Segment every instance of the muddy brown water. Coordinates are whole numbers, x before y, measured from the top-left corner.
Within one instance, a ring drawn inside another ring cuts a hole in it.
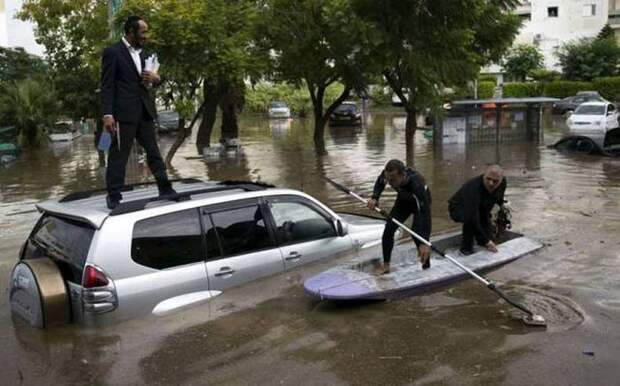
[[[91,329],[70,325],[39,332],[11,319],[8,304],[8,277],[19,249],[38,215],[30,212],[36,202],[80,190],[103,187],[103,176],[90,133],[70,144],[56,145],[33,152],[25,151],[18,161],[0,168],[0,374],[3,384],[400,384],[530,384],[616,384],[620,378],[617,355],[620,351],[620,237],[620,159],[557,152],[544,146],[559,139],[564,129],[561,119],[546,117],[544,138],[539,142],[502,144],[498,150],[494,144],[450,145],[435,147],[419,131],[413,149],[405,149],[404,116],[389,111],[367,114],[363,128],[326,128],[326,155],[317,155],[313,149],[311,120],[272,121],[256,116],[243,116],[240,123],[244,153],[206,162],[196,158],[192,141],[183,146],[175,158],[171,176],[213,179],[252,179],[303,190],[338,210],[364,213],[366,209],[324,183],[320,176],[328,176],[367,195],[387,158],[405,159],[407,151],[414,152],[415,165],[426,177],[433,193],[433,232],[455,228],[447,214],[446,200],[465,180],[482,172],[487,164],[501,162],[508,179],[507,197],[513,206],[513,228],[546,244],[540,252],[521,259],[488,275],[510,294],[546,317],[550,325],[545,329],[527,327],[518,320],[513,310],[474,280],[405,300],[346,305],[314,301],[303,294],[302,281],[335,263],[326,262],[233,289],[204,306],[161,318],[145,318],[102,329]],[[141,162],[131,164],[128,182],[146,181],[151,175]],[[395,197],[388,187],[384,194],[386,205]],[[160,138],[164,152],[172,142],[170,138]]]

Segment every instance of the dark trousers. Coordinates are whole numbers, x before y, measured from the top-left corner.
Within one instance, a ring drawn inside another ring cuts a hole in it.
[[[122,199],[121,190],[124,184],[126,170],[126,166],[135,138],[140,145],[145,149],[148,165],[157,182],[160,191],[172,187],[168,179],[164,162],[162,158],[156,141],[154,124],[152,120],[146,121],[143,120],[139,123],[126,123],[120,122],[120,151],[118,146],[118,142],[114,139],[109,149],[108,160],[108,164],[106,172],[106,180],[108,193],[112,198]]]
[[[465,249],[469,249],[473,247],[473,243],[475,235],[475,225],[472,221],[465,222],[464,219],[463,208],[457,205],[449,204],[449,214],[452,220],[459,223],[463,223],[462,230],[462,236],[461,247]],[[480,221],[482,228],[488,231],[491,227],[490,218],[490,213],[483,213],[479,213]]]
[[[382,237],[383,262],[389,264],[391,260],[391,255],[394,244],[394,235],[398,227],[394,222],[388,220],[384,229]],[[391,216],[402,223],[411,215],[414,213],[414,207],[415,203],[413,203],[397,199],[390,213]],[[417,240],[412,236],[415,242]]]

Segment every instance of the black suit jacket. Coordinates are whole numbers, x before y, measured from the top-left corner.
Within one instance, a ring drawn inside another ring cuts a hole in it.
[[[103,53],[102,60],[101,90],[102,108],[103,115],[112,115],[116,121],[131,123],[137,123],[141,120],[154,120],[157,116],[153,91],[144,85],[128,50],[122,40],[115,44],[106,48]],[[143,49],[140,55],[143,69],[146,56]],[[149,116],[142,116],[143,106]]]

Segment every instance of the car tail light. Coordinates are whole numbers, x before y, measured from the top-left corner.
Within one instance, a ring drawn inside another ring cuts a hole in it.
[[[109,281],[105,274],[101,271],[95,267],[88,265],[85,270],[83,278],[83,282],[82,284],[83,288],[89,288],[104,287],[108,285]]]

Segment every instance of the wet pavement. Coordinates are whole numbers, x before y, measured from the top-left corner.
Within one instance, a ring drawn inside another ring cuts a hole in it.
[[[367,195],[387,158],[402,158],[413,151],[416,166],[426,177],[433,193],[433,233],[455,228],[448,217],[446,200],[465,180],[482,172],[487,164],[501,162],[508,179],[507,199],[512,203],[514,229],[545,243],[545,248],[489,274],[507,292],[546,317],[548,329],[526,327],[510,307],[472,279],[444,290],[404,300],[350,305],[314,301],[303,294],[302,281],[335,263],[325,262],[230,290],[209,304],[165,317],[131,321],[104,329],[91,329],[70,325],[39,332],[11,319],[8,307],[8,276],[21,246],[38,215],[31,212],[34,203],[74,191],[103,187],[103,169],[99,168],[92,135],[84,135],[73,143],[23,154],[19,160],[0,169],[0,371],[0,379],[7,384],[321,384],[499,384],[520,385],[617,384],[620,374],[617,358],[620,351],[620,331],[616,322],[620,317],[620,159],[559,152],[545,147],[562,136],[562,122],[548,118],[542,142],[502,144],[498,150],[493,144],[435,146],[418,131],[413,149],[405,149],[403,115],[377,112],[367,116],[364,128],[326,128],[327,155],[317,155],[312,149],[312,120],[270,121],[258,116],[244,116],[240,122],[243,153],[205,162],[195,156],[194,143],[186,143],[175,156],[171,176],[213,179],[252,179],[303,190],[338,210],[365,213],[365,209],[321,180],[326,175]],[[145,165],[138,163],[130,167],[128,182],[144,181],[150,177]],[[164,152],[173,140],[163,137],[161,141]],[[387,188],[386,203],[395,197]]]

